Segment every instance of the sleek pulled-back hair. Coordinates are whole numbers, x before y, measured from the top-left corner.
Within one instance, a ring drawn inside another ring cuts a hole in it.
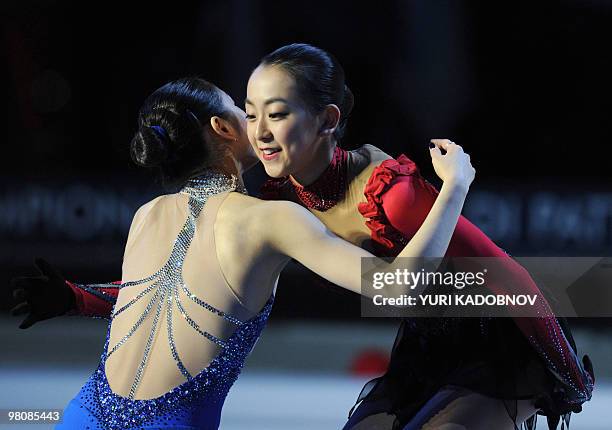
[[[280,66],[295,79],[299,94],[311,112],[316,114],[321,112],[327,104],[337,104],[341,114],[339,123],[334,133],[334,137],[338,140],[343,136],[349,115],[354,105],[354,96],[346,84],[344,70],[335,57],[326,51],[308,44],[290,44],[280,48],[262,58],[260,66],[271,66],[276,65]]]
[[[205,138],[204,127],[208,125],[211,117],[216,116],[230,119],[223,101],[221,91],[214,85],[200,78],[183,78],[166,84],[150,95],[145,101],[139,112],[138,121],[139,128],[131,141],[130,150],[132,160],[142,167],[159,168],[163,185],[169,187],[181,186],[190,178],[198,175],[204,168],[212,166],[223,158],[225,152],[212,148],[212,143]]]

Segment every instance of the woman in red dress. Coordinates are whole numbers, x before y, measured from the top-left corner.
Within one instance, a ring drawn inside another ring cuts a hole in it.
[[[487,287],[494,292],[503,292],[503,283],[509,281],[524,292],[538,295],[538,318],[405,318],[402,322],[394,345],[388,370],[383,376],[368,383],[359,398],[360,403],[344,429],[373,428],[405,429],[432,428],[451,423],[470,428],[503,428],[509,424],[495,419],[496,411],[507,409],[515,427],[537,410],[548,417],[550,428],[555,428],[561,417],[568,423],[570,412],[580,412],[582,403],[590,399],[594,381],[590,362],[582,363],[578,358],[571,334],[564,320],[554,316],[548,304],[527,272],[465,217],[460,217],[446,255],[450,257],[496,257],[504,269],[498,278],[488,279]],[[293,44],[281,48],[263,58],[248,80],[246,108],[249,139],[271,179],[264,186],[262,198],[291,200],[306,207],[336,234],[381,256],[394,256],[418,230],[439,192],[421,176],[416,165],[402,154],[396,160],[369,144],[349,153],[338,146],[353,104],[353,96],[346,85],[342,68],[332,55],[311,45]],[[535,417],[527,423],[529,428],[535,428]],[[512,404],[494,399],[513,400]]]

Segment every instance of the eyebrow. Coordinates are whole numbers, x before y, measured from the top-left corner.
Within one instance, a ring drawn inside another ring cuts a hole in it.
[[[277,98],[273,98],[267,99],[264,103],[264,105],[268,105],[277,102],[281,102],[287,104],[289,104],[287,100],[279,97],[275,97]],[[253,105],[253,103],[247,98],[244,103],[247,104]]]

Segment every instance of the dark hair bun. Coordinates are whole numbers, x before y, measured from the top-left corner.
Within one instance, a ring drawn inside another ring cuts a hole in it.
[[[130,146],[132,159],[139,165],[145,167],[154,167],[162,165],[168,159],[170,142],[166,134],[158,131],[151,127],[143,126],[138,130],[133,139]]]
[[[226,119],[233,118],[224,101],[223,94],[218,88],[209,82],[199,78],[184,78],[168,83],[155,91],[146,99],[140,110],[138,120],[138,129],[131,142],[130,149],[131,158],[137,165],[149,168],[156,168],[160,173],[163,185],[170,190],[183,186],[187,180],[201,174],[203,170],[220,162],[226,154],[224,145],[220,146],[212,139],[207,139],[203,124],[208,124],[211,117],[218,116]]]

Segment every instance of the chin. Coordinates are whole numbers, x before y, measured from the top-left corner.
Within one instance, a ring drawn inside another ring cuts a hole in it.
[[[284,166],[275,165],[271,165],[267,163],[262,161],[265,170],[267,175],[273,178],[279,178],[284,177],[289,175],[284,167]]]

